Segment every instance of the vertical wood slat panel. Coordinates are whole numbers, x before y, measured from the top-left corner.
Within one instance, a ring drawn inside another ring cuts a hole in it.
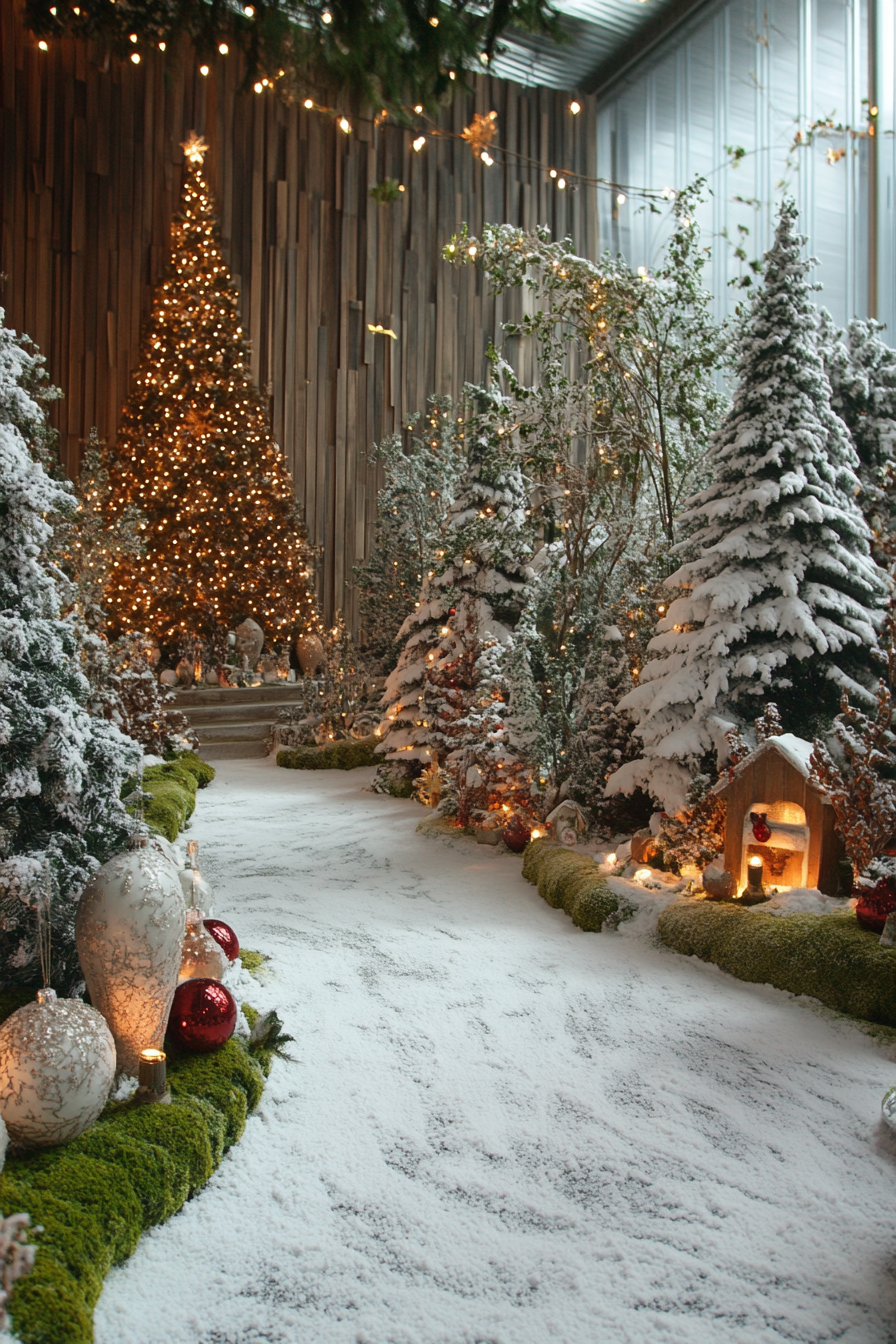
[[[595,193],[588,188],[559,200],[546,174],[552,158],[593,175],[596,161],[593,97],[572,125],[566,95],[477,76],[472,98],[460,98],[442,113],[442,129],[458,133],[475,111],[499,111],[496,164],[488,170],[458,141],[430,137],[420,155],[412,152],[407,131],[358,119],[349,138],[319,113],[281,104],[273,96],[239,92],[241,72],[237,58],[215,58],[204,79],[188,46],[166,56],[149,49],[138,67],[68,38],[41,54],[23,26],[19,2],[0,6],[0,269],[7,277],[2,296],[10,327],[28,332],[46,355],[51,378],[66,394],[52,409],[65,469],[76,474],[81,445],[93,425],[111,443],[139,356],[140,332],[168,258],[170,221],[177,206],[182,175],[181,143],[194,128],[211,143],[207,170],[219,204],[223,252],[240,287],[244,330],[252,341],[252,367],[262,393],[271,390],[271,416],[314,542],[322,548],[317,582],[328,622],[340,606],[355,618],[350,569],[367,552],[373,532],[378,471],[368,457],[371,444],[405,427],[434,392],[460,396],[463,383],[487,377],[485,349],[501,316],[520,315],[518,295],[496,304],[475,272],[449,269],[440,259],[443,243],[464,222],[477,234],[487,219],[573,232],[577,246],[593,257],[599,245]],[[369,187],[389,175],[407,186],[396,202],[377,206]],[[398,341],[368,331],[377,322],[397,331]],[[523,376],[531,376],[531,353],[521,352]],[[502,157],[501,145],[535,160]]]

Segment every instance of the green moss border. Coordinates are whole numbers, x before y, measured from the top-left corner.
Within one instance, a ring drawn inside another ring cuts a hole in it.
[[[573,851],[547,838],[540,838],[529,843],[524,852],[523,876],[538,889],[539,894],[553,908],[563,909],[578,927],[586,931],[600,932],[605,924],[611,929],[635,913],[635,907],[624,898],[613,893],[603,875],[598,872],[593,858]]]
[[[797,995],[806,995],[839,1012],[887,1027],[896,1027],[896,949],[880,946],[879,936],[862,929],[852,911],[818,915],[805,913],[783,916],[742,909],[732,904],[690,899],[679,901],[665,909],[659,917],[658,934],[662,943],[685,955],[696,956],[747,982],[767,984]]]
[[[344,739],[322,747],[298,747],[290,749],[282,749],[277,753],[276,762],[281,768],[306,770],[329,769],[348,770],[380,764],[382,760],[374,753],[380,739],[373,735],[362,739]]]
[[[206,1183],[227,1150],[242,1135],[248,1114],[258,1105],[273,1056],[234,1037],[220,1049],[208,1055],[169,1056],[170,1105],[109,1104],[96,1124],[77,1140],[60,1148],[8,1158],[0,1178],[0,1207],[4,1215],[25,1210],[44,1231],[31,1234],[38,1247],[34,1270],[14,1286],[9,1303],[13,1334],[25,1344],[93,1344],[93,1312],[108,1270],[131,1256],[145,1230],[167,1220]],[[258,1015],[245,1007],[250,1022]]]

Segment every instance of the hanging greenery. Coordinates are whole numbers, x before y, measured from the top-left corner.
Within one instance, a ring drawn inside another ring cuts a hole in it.
[[[240,51],[245,60],[244,88],[261,78],[278,82],[287,94],[307,96],[308,86],[333,86],[378,108],[386,108],[404,118],[407,108],[421,105],[431,112],[446,93],[466,85],[465,75],[484,68],[500,50],[500,37],[510,26],[562,39],[557,12],[549,0],[494,0],[488,5],[472,7],[463,0],[379,0],[377,4],[355,0],[262,0],[236,4],[223,0],[85,0],[75,8],[48,0],[26,0],[26,21],[36,36],[44,39],[66,35],[104,42],[120,54],[139,57],[141,45],[174,49],[181,38],[192,41],[201,60]]]

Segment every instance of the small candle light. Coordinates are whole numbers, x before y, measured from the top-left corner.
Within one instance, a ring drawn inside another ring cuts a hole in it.
[[[617,861],[617,856],[615,852],[606,855],[604,861],[607,866],[615,866]]]
[[[542,833],[540,829],[534,828],[530,834],[530,839],[534,840],[542,837]]]
[[[759,855],[750,855],[747,866],[747,885],[741,896],[741,900],[749,904],[760,903],[768,898],[763,885],[763,858]]]
[[[166,1055],[164,1051],[153,1048],[145,1048],[140,1053],[138,1067],[138,1088],[135,1094],[135,1101],[142,1103],[170,1103],[171,1097],[167,1089],[166,1074]]]

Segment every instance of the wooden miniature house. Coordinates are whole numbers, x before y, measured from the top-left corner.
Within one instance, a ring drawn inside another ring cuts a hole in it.
[[[832,896],[838,890],[839,864],[844,856],[843,844],[835,830],[834,812],[825,794],[809,783],[811,744],[789,733],[768,739],[731,771],[712,791],[727,804],[724,866],[736,879],[739,894],[747,884],[747,863],[754,854],[762,858],[766,887],[815,887]]]

